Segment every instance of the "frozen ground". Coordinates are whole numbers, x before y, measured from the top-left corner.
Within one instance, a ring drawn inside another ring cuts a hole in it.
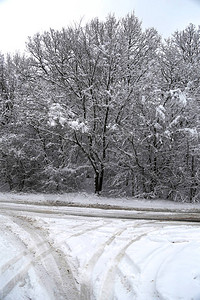
[[[125,199],[107,199],[84,195],[26,195],[0,194],[0,299],[13,300],[29,299],[34,300],[46,300],[50,299],[63,300],[127,300],[131,299],[144,300],[176,300],[180,299],[189,300],[200,300],[200,226],[198,222],[151,220],[150,210],[153,205],[157,209],[153,212],[161,217],[172,217],[189,216],[197,221],[200,210],[198,204],[181,204],[159,201],[144,201]],[[146,218],[145,220],[137,219],[137,216]],[[108,201],[114,207],[107,206]],[[68,203],[71,207],[64,206]],[[105,211],[105,207],[110,209]]]

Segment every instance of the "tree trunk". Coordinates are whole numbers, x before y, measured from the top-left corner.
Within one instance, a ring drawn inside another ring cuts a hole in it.
[[[104,171],[102,168],[100,171],[96,171],[95,174],[95,194],[96,194],[100,195],[102,191],[103,183],[104,175]]]
[[[191,163],[191,179],[192,183],[191,181],[190,192],[190,202],[192,202],[197,190],[195,180],[195,163],[194,159],[195,160],[193,155],[192,154]]]

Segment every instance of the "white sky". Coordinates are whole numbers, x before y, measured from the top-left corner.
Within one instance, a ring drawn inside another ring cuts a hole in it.
[[[0,52],[13,52],[19,50],[23,51],[28,37],[39,31],[47,30],[50,28],[59,29],[73,23],[73,21],[78,22],[82,17],[84,22],[94,17],[98,17],[103,20],[110,13],[115,13],[116,17],[122,17],[134,10],[136,15],[143,23],[143,27],[155,27],[163,37],[167,37],[177,29],[184,29],[190,23],[200,26],[200,0],[0,0]]]

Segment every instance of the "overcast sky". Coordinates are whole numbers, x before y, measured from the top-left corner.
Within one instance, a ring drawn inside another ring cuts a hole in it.
[[[39,31],[47,30],[50,28],[59,29],[73,23],[73,21],[78,22],[82,17],[84,22],[94,17],[98,17],[103,20],[109,13],[113,13],[118,17],[122,17],[134,10],[136,15],[143,23],[143,27],[155,27],[162,36],[166,38],[177,29],[183,30],[189,23],[200,25],[200,0],[0,0],[0,52],[14,52],[18,50],[24,50],[27,37],[32,35]]]

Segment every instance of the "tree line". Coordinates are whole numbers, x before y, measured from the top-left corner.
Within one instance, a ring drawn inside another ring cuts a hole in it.
[[[164,42],[154,28],[142,30],[141,23],[133,13],[118,20],[110,14],[104,22],[97,18],[84,25],[77,25],[59,30],[51,29],[41,34],[37,33],[27,41],[27,50],[25,54],[0,55],[0,170],[1,188],[19,191],[61,192],[90,190],[99,193],[145,197],[158,197],[180,201],[198,201],[200,196],[200,166],[199,161],[200,147],[199,136],[200,122],[199,118],[200,112],[200,29],[191,24],[184,30],[176,32]]]

